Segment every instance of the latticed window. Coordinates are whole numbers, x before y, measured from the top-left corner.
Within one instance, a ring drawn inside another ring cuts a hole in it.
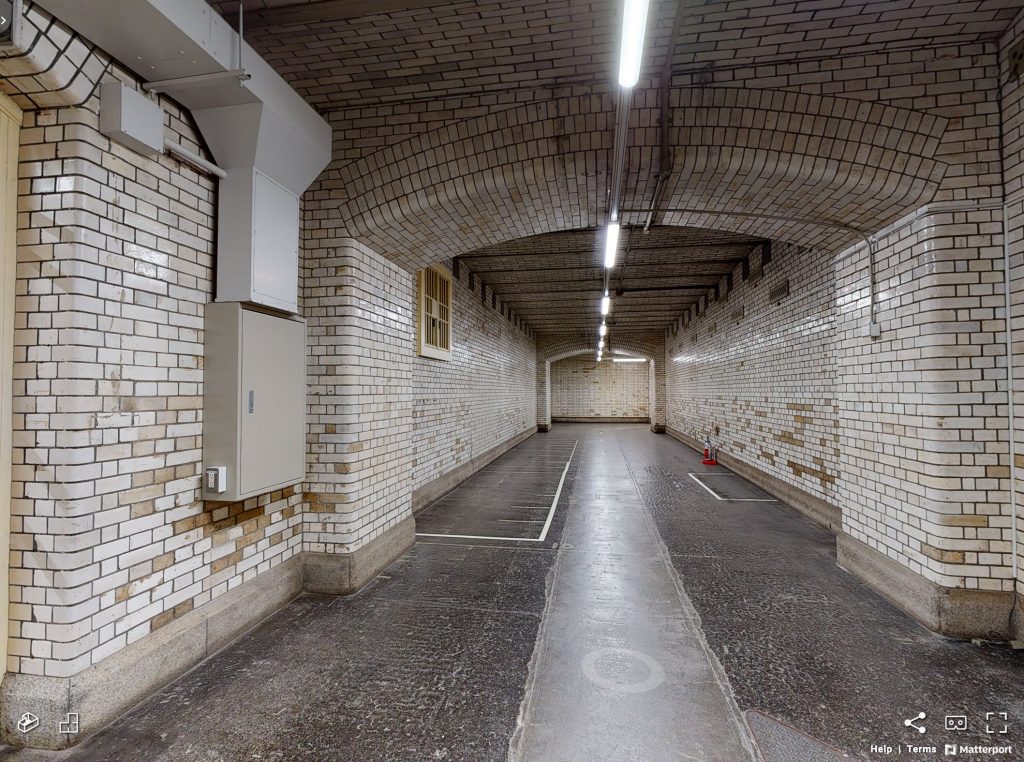
[[[451,308],[452,288],[450,275],[438,269],[428,268],[418,272],[418,351],[420,355],[441,360],[451,360]]]

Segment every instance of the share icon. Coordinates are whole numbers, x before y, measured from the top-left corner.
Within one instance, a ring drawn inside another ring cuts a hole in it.
[[[926,730],[925,725],[918,725],[917,722],[926,718],[926,712],[920,712],[916,717],[904,720],[904,725],[907,727],[913,727],[921,734],[925,734]]]

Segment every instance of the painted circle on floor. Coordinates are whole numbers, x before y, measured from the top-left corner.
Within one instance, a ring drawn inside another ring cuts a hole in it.
[[[581,663],[583,674],[594,684],[612,691],[625,694],[642,693],[655,689],[665,680],[664,668],[650,656],[639,651],[616,647],[607,647],[593,650],[586,654]]]

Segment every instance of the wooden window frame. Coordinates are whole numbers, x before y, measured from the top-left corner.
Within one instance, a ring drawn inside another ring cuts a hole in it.
[[[430,267],[417,272],[417,351],[420,356],[446,361],[451,360],[452,352],[453,294],[451,273],[439,267]]]

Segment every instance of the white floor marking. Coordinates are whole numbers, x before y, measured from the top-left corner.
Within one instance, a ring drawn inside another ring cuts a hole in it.
[[[520,542],[544,542],[551,525],[564,483],[578,444],[576,439],[568,459],[565,463],[556,491],[553,495],[553,499],[541,533],[538,538],[526,538],[491,536],[462,535],[437,533],[423,533],[417,532],[415,536],[467,539],[507,541]],[[530,508],[541,508],[544,506],[523,506]]]
[[[552,502],[551,508],[539,539],[540,543],[544,541],[549,530],[555,511],[564,483],[568,471],[578,445],[578,440],[576,440],[571,453],[566,463]]]
[[[616,647],[606,647],[591,651],[585,655],[581,663],[581,671],[594,684],[620,694],[630,694],[648,692],[660,686],[665,681],[665,671],[661,664],[650,656],[640,651]],[[598,665],[603,661],[607,661],[618,667],[633,661],[643,663],[647,670],[647,676],[642,680],[631,681],[604,674]]]
[[[737,478],[741,478],[734,474],[730,473],[716,472],[718,473],[703,473],[699,474],[693,473],[688,473],[688,476],[713,496],[716,500],[730,502],[778,502],[777,500],[769,498],[726,498],[719,495],[706,484],[698,477],[717,476],[734,476]]]
[[[497,541],[532,542],[542,542],[537,538],[521,538],[502,536],[485,536],[467,535],[434,533],[421,533],[417,532],[415,536],[424,537],[455,538],[460,539],[492,540]]]

